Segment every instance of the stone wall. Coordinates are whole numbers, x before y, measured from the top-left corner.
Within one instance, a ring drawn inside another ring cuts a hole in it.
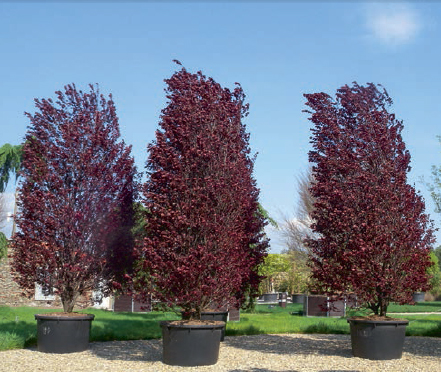
[[[21,295],[21,290],[19,286],[13,281],[12,276],[10,272],[10,264],[11,258],[6,257],[0,261],[0,306],[22,306],[27,305],[32,301]]]
[[[55,300],[47,300],[37,301],[34,296],[30,299],[22,295],[22,291],[18,285],[13,279],[10,270],[10,266],[11,258],[7,257],[0,261],[0,306],[9,306],[13,307],[18,306],[46,307],[51,308],[61,308],[62,306],[59,298],[55,298]],[[88,296],[82,296],[77,302],[76,309],[80,309],[90,307],[91,303]]]

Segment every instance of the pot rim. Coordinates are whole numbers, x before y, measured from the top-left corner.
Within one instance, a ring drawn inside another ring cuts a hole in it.
[[[160,325],[163,329],[164,327],[171,328],[175,328],[196,329],[222,329],[226,323],[222,321],[197,321],[191,320],[193,321],[183,320],[175,320],[173,321],[160,321]],[[195,324],[195,322],[200,322],[200,324]]]
[[[80,321],[87,320],[94,320],[95,316],[94,314],[84,314],[72,316],[60,315],[53,314],[49,315],[45,314],[34,314],[35,319],[38,320],[47,320],[68,321],[73,321],[82,320]]]
[[[212,315],[226,314],[230,312],[228,310],[222,311],[224,310],[217,310],[209,311],[211,310],[207,310],[205,311],[201,311],[201,314],[214,314]],[[183,309],[181,312],[182,313],[184,313]]]
[[[216,315],[225,314],[229,312],[228,310],[223,311],[219,310],[215,310],[217,311],[202,311],[201,314],[211,314]]]
[[[407,325],[409,324],[409,320],[403,319],[395,319],[383,320],[367,319],[369,318],[364,319],[360,319],[360,318],[356,319],[352,318],[348,318],[347,321],[348,323],[361,324],[381,324],[388,325],[386,324],[395,325]]]

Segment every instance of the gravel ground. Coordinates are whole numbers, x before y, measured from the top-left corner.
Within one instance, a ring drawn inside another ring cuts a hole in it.
[[[0,352],[0,371],[26,372],[43,371],[48,372],[65,371],[115,371],[119,372],[146,371],[160,372],[165,371],[267,372],[284,371],[282,372],[312,371],[316,372],[347,371],[357,372],[392,371],[397,372],[416,371],[441,372],[441,338],[415,337],[406,337],[403,356],[400,360],[384,361],[373,361],[351,357],[350,335],[308,335],[290,334],[288,335],[265,335],[226,337],[221,346],[219,360],[215,366],[193,367],[175,367],[166,365],[161,362],[162,348],[162,340],[100,342],[90,343],[90,349],[84,352],[68,354],[45,354],[32,349],[13,350]]]

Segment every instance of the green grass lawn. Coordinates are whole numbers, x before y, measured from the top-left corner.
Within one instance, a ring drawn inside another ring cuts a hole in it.
[[[274,334],[289,333],[326,333],[343,334],[349,332],[349,326],[345,318],[307,317],[302,316],[303,305],[299,304],[287,304],[286,308],[282,308],[277,306],[262,305],[258,304],[254,311],[245,311],[241,313],[240,322],[229,322],[227,325],[226,335]]]
[[[393,304],[389,305],[388,310],[389,313],[399,312],[400,313],[426,312],[441,312],[441,302],[421,302],[423,303],[418,303],[414,305],[399,305]]]
[[[161,338],[161,331],[159,321],[166,320],[181,319],[175,313],[171,312],[129,313],[127,312],[116,313],[109,311],[94,309],[87,309],[79,312],[83,313],[94,314],[95,318],[92,324],[90,339],[96,341],[131,340]],[[39,314],[51,312],[60,312],[63,310],[46,309],[27,307],[0,307],[0,350],[4,350],[32,346],[36,345],[36,321],[33,314]]]
[[[306,317],[301,315],[303,307],[301,304],[289,304],[284,308],[258,304],[253,311],[242,311],[240,322],[227,322],[226,336],[260,334],[300,333],[349,334],[349,327],[346,318]],[[92,322],[91,341],[131,340],[161,338],[161,331],[159,321],[165,320],[180,319],[178,315],[173,312],[127,313],[115,313],[110,311],[91,309],[87,309],[80,312],[94,314],[96,319]],[[26,307],[0,307],[0,350],[22,348],[36,345],[36,322],[33,314],[55,311],[51,309],[41,309]],[[402,315],[398,317],[410,320],[405,334],[413,336],[422,336],[441,337],[441,315]],[[416,312],[433,312],[441,310],[441,302],[428,302],[415,305],[407,305],[403,306],[393,305],[389,307],[389,315],[393,316],[393,312],[411,313]]]
[[[303,308],[303,304],[288,304],[285,309],[278,306],[271,306],[259,304],[254,311],[241,312],[241,322],[228,322],[226,335],[237,335],[270,333],[310,333],[333,334],[350,334],[349,325],[346,318],[342,317],[306,317],[302,316]],[[405,333],[410,336],[420,336],[441,337],[441,315],[432,315],[423,314],[419,315],[400,315],[399,318],[410,320]],[[441,302],[428,302],[415,305],[399,305],[393,304],[389,306],[389,316],[393,316],[393,312],[406,313],[410,313],[441,312]],[[348,311],[347,317],[355,315],[366,315],[367,311],[353,311]]]

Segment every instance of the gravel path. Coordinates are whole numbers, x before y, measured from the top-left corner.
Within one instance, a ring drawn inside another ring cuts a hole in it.
[[[369,372],[381,371],[412,372],[418,371],[441,372],[441,338],[415,337],[406,337],[404,351],[402,359],[389,361],[373,361],[351,357],[350,335],[310,335],[290,334],[288,335],[265,335],[226,337],[221,346],[219,360],[215,366],[195,367],[172,367],[161,363],[162,347],[162,340],[100,342],[90,343],[90,349],[84,352],[68,354],[45,354],[32,349],[13,350],[0,352],[0,371],[15,372],[28,372],[41,371],[50,372],[91,371],[95,372],[106,371],[124,372],[147,371],[158,372],[165,371],[262,372],[289,371],[339,372],[343,371],[360,372],[364,371]]]

